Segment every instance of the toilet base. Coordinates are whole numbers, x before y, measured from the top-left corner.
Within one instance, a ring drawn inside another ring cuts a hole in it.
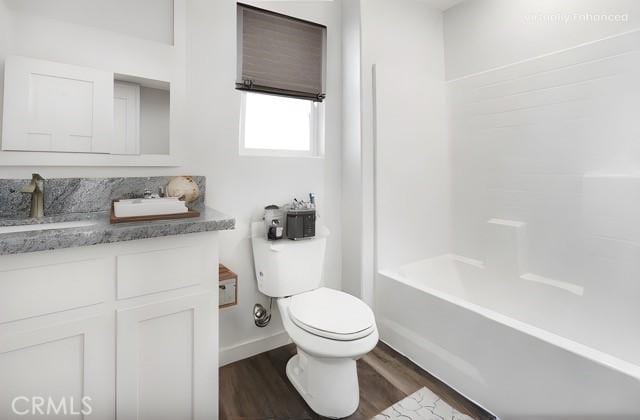
[[[319,415],[332,418],[340,418],[347,417],[355,412],[359,404],[359,388],[357,374],[356,363],[355,359],[325,358],[313,357],[297,347],[297,354],[288,361],[286,368],[287,377],[312,410]]]

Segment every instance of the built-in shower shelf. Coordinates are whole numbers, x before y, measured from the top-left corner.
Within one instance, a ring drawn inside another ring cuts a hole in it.
[[[485,264],[483,261],[463,256],[455,254],[449,254],[450,258],[458,262],[472,266],[483,269],[485,268]]]
[[[521,221],[510,220],[504,219],[493,218],[487,221],[487,223],[495,225],[505,226],[510,227],[514,227],[516,228],[525,226],[526,223]]]
[[[520,276],[521,279],[538,283],[543,284],[567,291],[576,295],[581,296],[584,294],[584,287],[571,283],[559,280],[548,278],[538,275],[531,273],[526,273]]]

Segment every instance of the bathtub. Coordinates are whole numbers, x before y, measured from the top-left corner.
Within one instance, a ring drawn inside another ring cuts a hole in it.
[[[595,298],[579,286],[531,274],[514,277],[505,277],[486,268],[481,262],[453,255],[445,255],[402,266],[396,269],[378,271],[376,281],[376,316],[382,340],[467,397],[504,420],[545,419],[640,419],[640,318],[623,320],[611,325],[611,319],[589,301]]]

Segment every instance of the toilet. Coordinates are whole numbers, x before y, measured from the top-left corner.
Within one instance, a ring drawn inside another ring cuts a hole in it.
[[[252,244],[257,282],[260,292],[270,297],[277,298],[277,304],[285,330],[297,347],[297,354],[288,361],[286,368],[287,377],[312,410],[322,416],[333,418],[347,417],[355,412],[359,403],[359,390],[356,361],[374,348],[379,337],[374,315],[369,306],[359,299],[346,293],[321,286],[324,258],[329,231],[324,227],[318,228],[316,237],[299,241],[286,240],[270,241],[266,239],[263,222],[252,223]]]

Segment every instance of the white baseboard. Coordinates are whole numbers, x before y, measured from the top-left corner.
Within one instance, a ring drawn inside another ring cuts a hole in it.
[[[270,336],[247,341],[233,346],[221,348],[219,352],[219,366],[223,366],[270,350],[291,343],[291,341],[288,335],[285,331],[281,331]]]

